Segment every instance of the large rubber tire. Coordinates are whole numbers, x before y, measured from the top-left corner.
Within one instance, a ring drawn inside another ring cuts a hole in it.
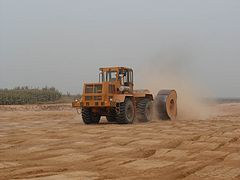
[[[158,92],[158,94],[155,99],[155,106],[158,118],[162,120],[175,120],[177,116],[177,94],[175,90],[162,90]]]
[[[131,99],[127,98],[126,98],[124,102],[119,104],[119,112],[117,114],[117,123],[124,124],[129,124],[133,123],[133,121],[135,117],[135,111],[133,103]]]
[[[106,117],[109,123],[110,122],[116,122],[117,114],[115,110],[116,109],[110,109],[109,113]]]
[[[147,98],[145,98],[141,99],[141,100],[137,102],[136,112],[137,114],[136,113],[137,117],[137,120],[140,122],[147,122],[152,120],[153,108],[153,104],[151,99]]]
[[[92,112],[91,108],[82,108],[82,119],[85,124],[98,124],[100,120],[101,116],[95,113],[92,113]]]

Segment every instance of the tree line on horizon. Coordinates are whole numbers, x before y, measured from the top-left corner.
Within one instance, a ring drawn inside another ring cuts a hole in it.
[[[60,99],[62,95],[56,88],[52,87],[37,88],[33,88],[26,86],[21,86],[23,87],[18,87],[11,89],[6,89],[8,88],[2,89],[0,89],[0,105],[8,105],[33,104],[49,102],[53,102],[58,100]]]

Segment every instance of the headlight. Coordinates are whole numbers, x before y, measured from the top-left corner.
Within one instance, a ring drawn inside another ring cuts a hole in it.
[[[119,91],[123,92],[124,91],[129,91],[130,89],[130,87],[126,86],[120,86]]]
[[[123,92],[125,88],[124,86],[120,86],[119,91]]]

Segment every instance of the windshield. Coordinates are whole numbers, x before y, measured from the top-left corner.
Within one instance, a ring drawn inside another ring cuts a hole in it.
[[[106,72],[101,72],[99,75],[99,82],[115,82],[117,79],[117,71],[108,71]]]

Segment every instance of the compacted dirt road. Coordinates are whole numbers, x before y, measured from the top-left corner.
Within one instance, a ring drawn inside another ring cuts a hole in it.
[[[214,108],[217,113],[213,117],[206,120],[200,120],[196,119],[188,120],[164,121],[155,121],[148,123],[140,123],[129,125],[106,124],[94,125],[85,125],[80,122],[80,118],[73,109],[68,104],[63,105],[10,106],[0,106],[0,179],[45,179],[49,180],[58,179],[124,179],[128,180],[135,179],[190,179],[240,179],[240,104],[224,104],[218,105]]]

